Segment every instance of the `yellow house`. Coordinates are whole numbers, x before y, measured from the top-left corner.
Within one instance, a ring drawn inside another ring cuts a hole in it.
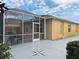
[[[47,25],[46,29],[47,27],[47,32],[46,30],[47,34],[47,39],[54,40],[63,38],[72,36],[77,35],[79,34],[79,24],[74,22],[63,19],[55,17],[50,16],[52,17],[47,17],[46,15],[47,21],[46,27]]]

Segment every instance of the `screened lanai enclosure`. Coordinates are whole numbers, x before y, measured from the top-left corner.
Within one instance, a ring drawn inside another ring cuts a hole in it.
[[[3,16],[3,40],[2,41],[7,43],[11,45],[19,44],[29,42],[36,41],[44,39],[46,39],[46,19],[42,17],[31,13],[23,10],[11,9],[7,11],[6,11]]]

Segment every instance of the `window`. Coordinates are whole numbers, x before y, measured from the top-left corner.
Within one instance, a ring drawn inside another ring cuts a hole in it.
[[[68,24],[68,32],[71,32],[71,24]]]
[[[44,33],[44,19],[41,19],[40,22],[40,32],[43,33]]]
[[[39,24],[36,28],[36,32],[39,32]]]
[[[44,32],[44,24],[40,24],[40,31],[41,33]]]
[[[39,32],[39,24],[34,24],[34,32]]]
[[[76,32],[78,32],[78,25],[76,25]]]

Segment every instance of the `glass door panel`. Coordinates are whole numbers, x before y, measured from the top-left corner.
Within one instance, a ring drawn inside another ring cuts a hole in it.
[[[34,36],[33,34],[34,38],[33,41],[37,41],[40,40],[40,31],[39,27],[40,29],[39,25],[41,24],[37,23],[34,23]]]

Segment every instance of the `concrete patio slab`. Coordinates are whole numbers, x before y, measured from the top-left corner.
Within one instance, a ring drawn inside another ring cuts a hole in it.
[[[36,42],[32,42],[23,44],[15,45],[11,47],[11,52],[13,56],[11,59],[66,59],[66,44],[70,41],[79,40],[79,36],[73,36],[75,37],[71,37],[59,40],[55,41],[47,40],[43,40]]]

